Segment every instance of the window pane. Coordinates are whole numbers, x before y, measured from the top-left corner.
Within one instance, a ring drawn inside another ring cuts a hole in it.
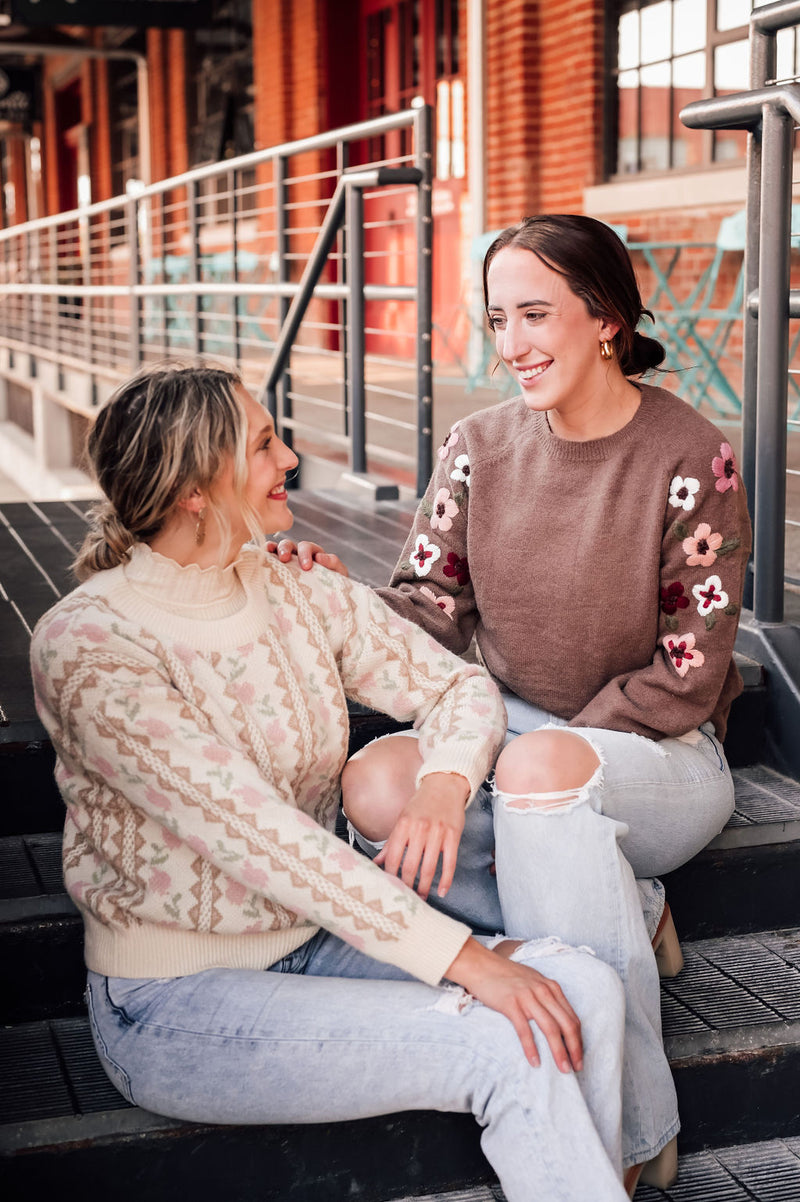
[[[641,12],[641,63],[652,63],[669,57],[671,53],[671,0],[660,0],[660,2],[646,7]]]
[[[714,84],[716,94],[725,94],[731,92],[747,90],[749,79],[749,46],[747,40],[716,46],[714,53]]]
[[[675,0],[673,7],[673,53],[677,55],[701,49],[706,45],[706,0]]]
[[[670,63],[662,63],[641,69],[641,109],[642,115],[641,166],[643,170],[663,170],[669,167],[670,131]]]
[[[746,90],[748,83],[748,68],[749,48],[747,40],[717,47],[714,52],[714,79],[715,91],[717,95]],[[716,132],[714,136],[714,152],[713,156],[715,161],[727,161],[745,157],[747,131],[729,130]]]
[[[624,13],[620,16],[618,28],[618,66],[621,71],[639,65],[639,12],[634,10]]]
[[[638,97],[639,73],[637,69],[620,73],[618,80],[618,140],[617,171],[622,174],[629,174],[638,172]]]
[[[795,29],[782,29],[777,32],[776,43],[777,55],[776,78],[780,80],[793,79],[796,73],[795,56]]]
[[[692,101],[702,97],[705,84],[706,66],[706,55],[701,52],[674,59],[672,66],[673,98],[673,127],[672,162],[673,167],[683,167],[697,164],[702,162],[705,139],[704,131],[688,129],[681,123],[679,115],[682,108]]]
[[[716,27],[720,32],[747,25],[750,19],[751,7],[750,0],[717,0],[717,14]]]

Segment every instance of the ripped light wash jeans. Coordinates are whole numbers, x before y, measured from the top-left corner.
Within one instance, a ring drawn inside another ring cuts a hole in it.
[[[624,1052],[622,1150],[624,1167],[650,1160],[678,1131],[677,1099],[661,1036],[659,978],[650,942],[663,908],[663,887],[651,877],[673,870],[696,854],[723,828],[733,810],[733,782],[720,745],[709,723],[702,730],[657,742],[633,734],[590,728],[568,728],[589,742],[602,764],[573,804],[541,807],[483,786],[469,808],[453,885],[444,900],[437,897],[435,878],[429,903],[471,924],[476,931],[505,931],[510,937],[530,939],[554,935],[573,945],[586,944],[619,974],[626,992],[626,1021]],[[522,733],[567,723],[507,692],[508,741]],[[371,855],[378,850],[355,832],[358,843]]]
[[[218,968],[176,979],[131,980],[88,974],[89,1011],[96,1047],[109,1077],[128,1100],[157,1113],[193,1121],[221,1123],[324,1123],[417,1109],[471,1112],[483,1129],[481,1144],[510,1202],[577,1202],[624,1202],[620,1151],[623,991],[615,974],[596,957],[549,939],[525,945],[515,956],[558,980],[582,1016],[585,1059],[581,1073],[559,1073],[542,1036],[537,1037],[542,1066],[529,1066],[510,1021],[453,986],[432,988],[353,949],[327,932],[319,932],[310,942],[265,972]]]

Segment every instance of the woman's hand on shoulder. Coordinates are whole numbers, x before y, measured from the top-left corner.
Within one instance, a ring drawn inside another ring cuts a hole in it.
[[[276,542],[272,539],[266,543],[266,549],[268,553],[275,554],[281,562],[288,563],[293,555],[297,555],[300,568],[308,572],[316,562],[345,577],[349,577],[349,570],[335,554],[326,552],[318,544],[304,540],[297,543],[287,538]]]
[[[461,985],[486,1006],[506,1016],[515,1028],[527,1058],[534,1067],[541,1064],[530,1023],[534,1022],[544,1035],[559,1070],[565,1073],[583,1068],[583,1054],[580,1021],[567,1000],[559,984],[529,966],[509,959],[501,953],[486,948],[470,937],[446,973],[447,978]]]
[[[469,795],[469,782],[459,774],[433,772],[424,777],[416,791],[400,813],[390,835],[374,862],[393,875],[399,875],[405,884],[413,888],[418,874],[417,893],[427,900],[440,857],[443,863],[437,895],[444,896],[450,888],[456,866],[458,849],[465,822],[465,808]]]

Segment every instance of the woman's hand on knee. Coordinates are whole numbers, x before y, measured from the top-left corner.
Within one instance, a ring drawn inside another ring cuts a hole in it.
[[[583,1054],[580,1021],[557,983],[531,968],[485,948],[473,939],[469,939],[448,970],[447,978],[463,986],[486,1006],[506,1016],[515,1028],[527,1058],[534,1067],[541,1064],[530,1023],[534,1022],[545,1036],[557,1066],[564,1073],[583,1068]]]
[[[432,773],[424,777],[416,791],[403,809],[385,845],[374,861],[392,875],[399,875],[406,885],[413,888],[419,874],[416,890],[423,899],[427,899],[440,858],[443,863],[437,893],[442,898],[451,886],[457,861],[458,849],[465,822],[465,808],[469,795],[469,782],[461,775],[446,773]]]
[[[277,542],[271,540],[266,543],[266,549],[268,553],[275,554],[281,562],[286,563],[290,561],[293,555],[297,555],[298,561],[302,569],[308,571],[317,563],[345,577],[349,577],[349,571],[336,554],[326,552],[318,544],[304,540],[297,543],[287,538]]]

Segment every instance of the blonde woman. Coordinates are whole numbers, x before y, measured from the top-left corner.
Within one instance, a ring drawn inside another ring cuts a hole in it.
[[[58,782],[67,806],[63,864],[67,888],[84,917],[90,1018],[98,1054],[109,1076],[130,1102],[179,1119],[228,1123],[323,1122],[421,1108],[472,1112],[483,1129],[482,1143],[510,1202],[623,1199],[620,1150],[622,988],[614,972],[592,956],[550,938],[523,945],[503,940],[495,951],[334,836],[333,827],[347,745],[347,696],[416,724],[420,765],[406,800],[411,808],[465,807],[478,789],[502,739],[506,719],[497,690],[480,668],[467,666],[386,606],[374,593],[320,567],[307,574],[262,553],[264,534],[291,525],[285,477],[297,461],[235,374],[206,368],[166,368],[145,373],[121,387],[98,416],[89,441],[89,454],[105,497],[75,566],[84,583],[40,620],[32,642],[32,664],[39,711],[56,747]]]

